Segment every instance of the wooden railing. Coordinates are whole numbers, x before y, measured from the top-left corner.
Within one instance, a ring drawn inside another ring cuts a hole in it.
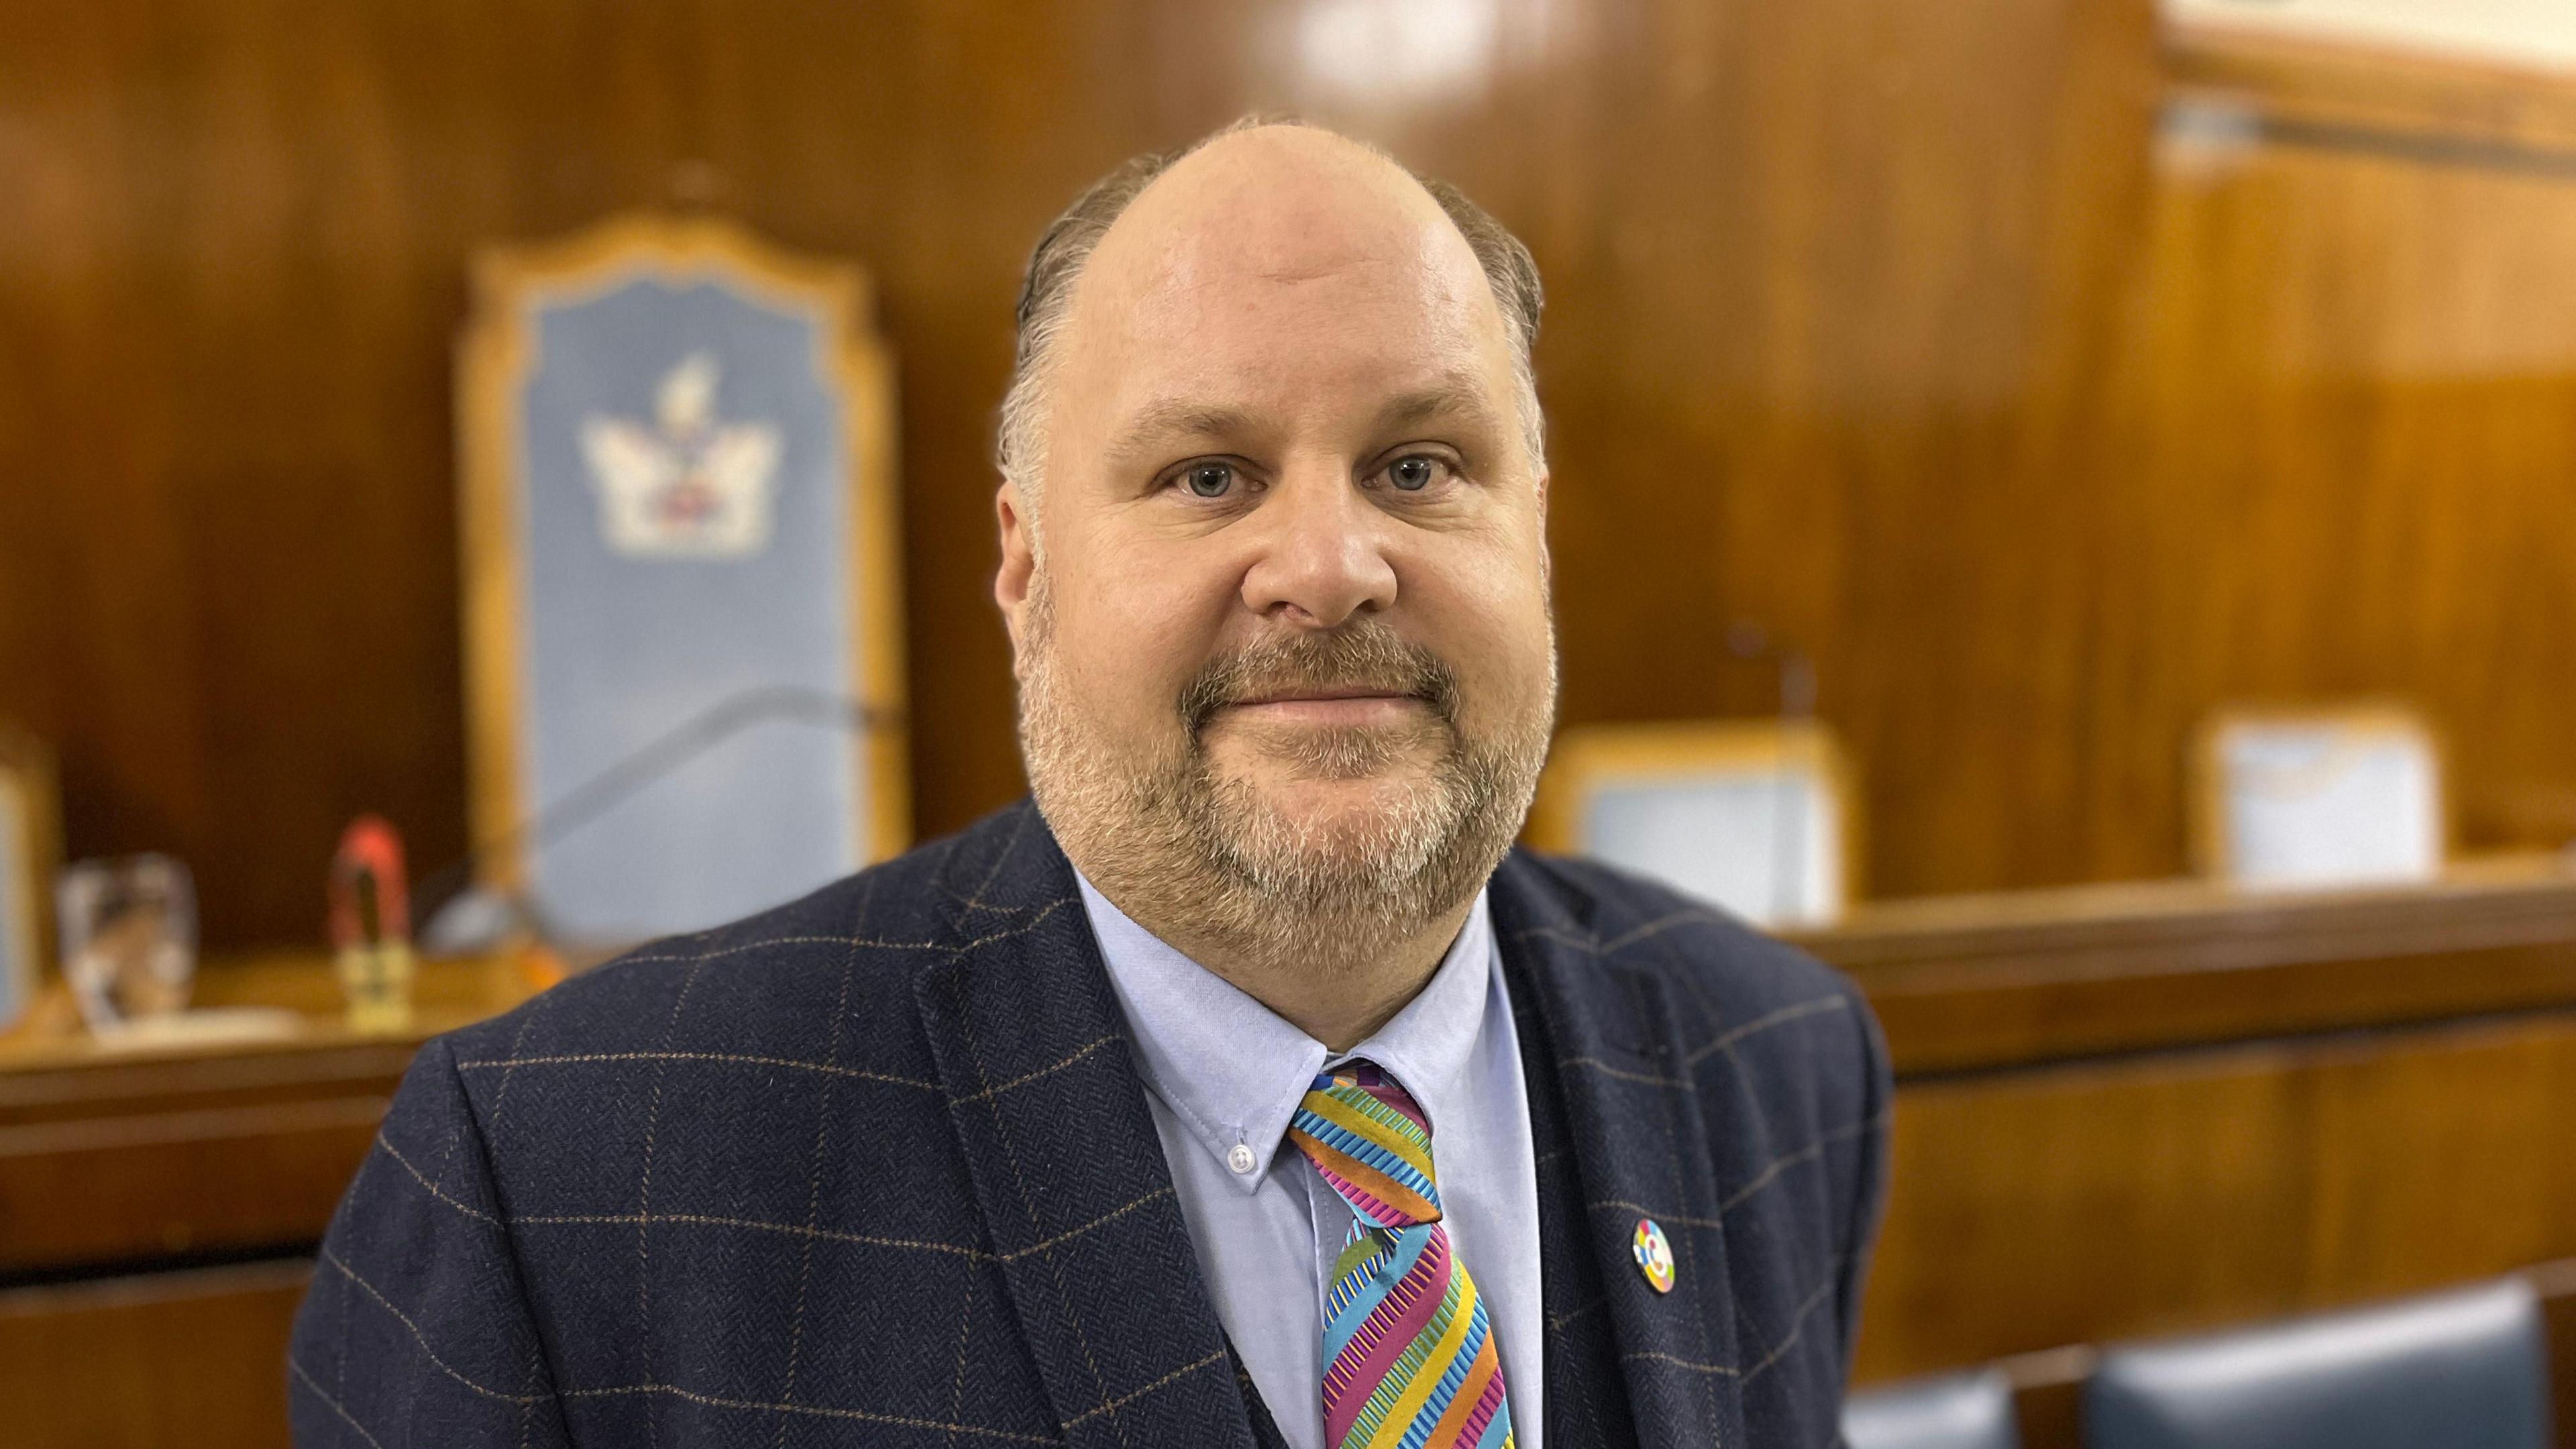
[[[1865,1316],[1858,1371],[1867,1382],[2053,1348],[2264,1319],[2426,1289],[2576,1254],[2576,875],[2553,856],[2477,863],[2434,885],[2338,895],[2260,896],[2177,883],[1879,905],[1800,941],[1859,980],[1882,1019],[1899,1072],[1892,1194]]]
[[[2399,1027],[2576,1005],[2576,870],[2555,856],[2515,856],[2464,863],[2440,882],[2400,888],[2315,894],[2248,893],[2191,880],[1871,903],[1830,929],[1791,934],[1792,940],[1848,972],[1864,987],[1883,1024],[1900,1076],[1913,1078],[2358,1029]]]
[[[1899,1075],[1892,1197],[1865,1316],[1858,1374],[1868,1382],[2004,1359],[2022,1387],[2034,1444],[2071,1397],[2088,1344],[2281,1317],[2576,1257],[2576,880],[2552,858],[2479,863],[2433,886],[2333,896],[2257,897],[2179,882],[1868,905],[1838,927],[1797,938],[1862,983],[1883,1021]],[[297,1041],[209,1053],[114,1057],[74,1040],[0,1045],[0,1403],[75,1373],[84,1392],[50,1394],[65,1441],[142,1445],[189,1398],[240,1407],[188,1418],[192,1445],[277,1445],[284,1387],[274,1365],[310,1253],[419,1039],[352,1039],[327,1023],[335,995],[322,962],[308,958],[210,967],[210,998],[292,1004],[315,1018]],[[507,1006],[525,987],[489,965],[432,977],[423,1033]],[[85,1344],[70,1360],[45,1344]]]

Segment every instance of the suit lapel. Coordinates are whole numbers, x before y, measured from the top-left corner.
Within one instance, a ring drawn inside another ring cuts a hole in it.
[[[915,980],[916,999],[978,1207],[1025,1338],[1070,1446],[1187,1444],[1254,1449],[1246,1410],[1132,1061],[1129,1043],[1069,866],[1033,807],[1023,806],[1012,821],[962,841],[940,881],[953,906],[952,942]]]
[[[1546,1329],[1541,1370],[1546,1388],[1544,1410],[1546,1443],[1559,1449],[1636,1449],[1637,1442],[1599,1261],[1597,1234],[1592,1230],[1558,1076],[1557,1060],[1537,998],[1536,986],[1514,952],[1500,953],[1507,981],[1528,1102],[1538,1194],[1543,1317]]]
[[[1516,988],[1527,982],[1552,1052],[1585,1216],[1640,1444],[1646,1447],[1745,1442],[1734,1304],[1707,1131],[1662,983],[1651,971],[1606,956],[1592,927],[1560,905],[1535,867],[1515,853],[1495,875],[1490,893],[1497,934]],[[1633,1256],[1632,1235],[1639,1218],[1654,1218],[1669,1240],[1677,1269],[1671,1293],[1654,1293]]]

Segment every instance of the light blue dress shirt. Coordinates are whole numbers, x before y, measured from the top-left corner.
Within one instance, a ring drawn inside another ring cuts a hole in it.
[[[1223,1324],[1290,1449],[1325,1449],[1321,1396],[1323,1303],[1333,1265],[1354,1215],[1284,1135],[1298,1103],[1326,1064],[1364,1057],[1392,1076],[1423,1107],[1431,1125],[1434,1168],[1451,1245],[1487,1302],[1519,1446],[1542,1449],[1542,1300],[1534,1151],[1518,1045],[1487,902],[1483,894],[1427,986],[1377,1033],[1348,1053],[1338,1054],[1136,924],[1083,879],[1082,899],[1132,1035],[1151,1110],[1200,1266]]]

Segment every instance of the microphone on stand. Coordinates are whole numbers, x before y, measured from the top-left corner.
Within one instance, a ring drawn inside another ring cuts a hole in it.
[[[1807,855],[1806,821],[1791,771],[1784,767],[1775,775],[1772,838],[1772,920],[1780,925],[1792,924],[1806,918]],[[1749,662],[1774,661],[1777,678],[1777,715],[1784,728],[1814,722],[1817,693],[1816,672],[1811,658],[1793,646],[1775,639],[1758,621],[1740,618],[1729,624],[1725,635],[1730,654]]]
[[[457,955],[494,951],[520,931],[544,941],[550,936],[538,906],[521,894],[476,881],[484,864],[498,853],[522,846],[532,853],[572,833],[749,728],[781,719],[819,725],[857,736],[901,717],[840,693],[801,685],[767,684],[747,687],[723,698],[617,760],[500,834],[475,844],[464,857],[423,878],[415,894],[424,902],[437,901],[421,933],[421,945],[432,954]]]

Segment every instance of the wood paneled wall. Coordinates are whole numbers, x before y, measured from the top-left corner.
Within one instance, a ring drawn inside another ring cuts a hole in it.
[[[218,945],[312,937],[329,843],[351,813],[384,810],[430,867],[464,849],[449,350],[474,246],[555,234],[639,205],[711,205],[794,247],[854,255],[876,269],[899,362],[918,826],[941,832],[1018,793],[1005,650],[990,608],[989,422],[1008,359],[1008,312],[1024,247],[1066,197],[1113,160],[1261,107],[1291,106],[1385,142],[1474,192],[1533,244],[1552,294],[1540,370],[1550,408],[1568,720],[1768,711],[1772,666],[1729,655],[1729,623],[1753,620],[1817,661],[1823,706],[1865,771],[1872,886],[1889,894],[2165,873],[2183,864],[2180,763],[2189,725],[2220,700],[2366,692],[2423,697],[2452,738],[2471,843],[2555,843],[2576,828],[2576,553],[2564,481],[2576,464],[2576,296],[2564,279],[2576,194],[2568,168],[2259,134],[2219,160],[2157,137],[2171,78],[2147,0],[1440,0],[721,3],[717,0],[32,0],[0,9],[0,706],[59,743],[75,852],[172,848],[193,861]]]

